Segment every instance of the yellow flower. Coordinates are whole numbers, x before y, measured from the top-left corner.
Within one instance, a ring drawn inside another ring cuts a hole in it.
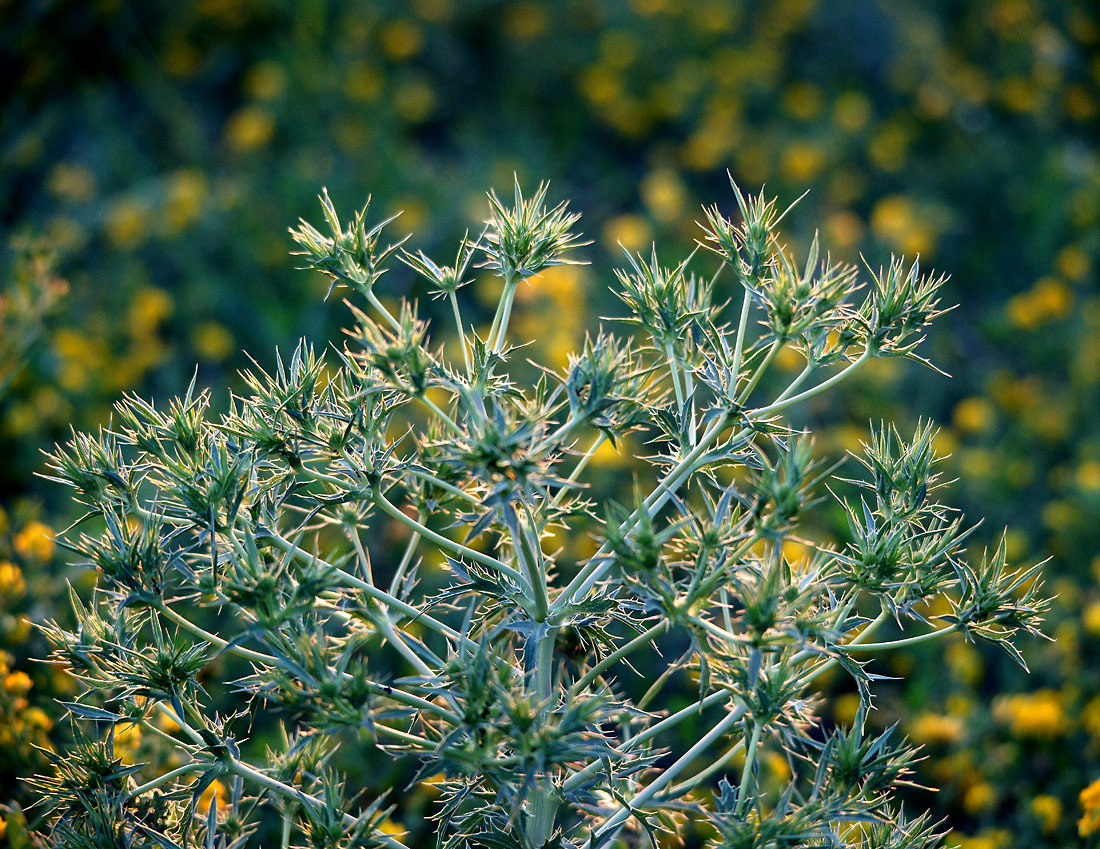
[[[421,51],[423,44],[423,37],[420,29],[416,22],[408,19],[398,19],[386,25],[382,31],[381,38],[383,51],[391,60],[400,61],[411,59]]]
[[[9,692],[16,696],[24,696],[29,692],[33,685],[29,676],[23,671],[17,670],[7,674],[4,679],[4,688]]]
[[[872,137],[868,150],[871,160],[883,171],[896,172],[903,166],[908,155],[908,150],[911,139],[908,131],[898,124],[884,124]]]
[[[860,703],[860,698],[858,694],[854,693],[844,693],[837,696],[833,702],[833,717],[837,723],[845,725],[851,725],[854,721],[856,717]]]
[[[107,211],[106,228],[107,237],[115,246],[124,248],[136,246],[148,235],[151,218],[147,205],[133,198],[124,198],[113,203]]]
[[[928,253],[935,245],[937,234],[927,222],[926,218],[917,214],[913,204],[908,198],[900,195],[890,195],[878,200],[871,213],[870,226],[874,235],[892,244],[905,254],[911,255]]]
[[[1049,277],[1044,277],[1039,280],[1031,290],[1016,295],[1009,300],[1006,306],[1008,320],[1014,326],[1020,329],[1032,329],[1044,323],[1066,317],[1073,308],[1073,293],[1062,281]]]
[[[1039,820],[1042,832],[1048,834],[1056,830],[1061,821],[1063,813],[1063,807],[1061,801],[1055,796],[1043,794],[1037,796],[1032,799],[1029,806],[1033,816]]]
[[[820,89],[811,83],[801,82],[791,85],[786,91],[783,98],[783,106],[788,113],[797,118],[804,120],[812,120],[820,113],[822,104],[822,97]]]
[[[125,747],[135,747],[140,744],[142,735],[140,726],[133,722],[119,722],[114,724],[114,740],[117,745]]]
[[[997,796],[995,788],[987,782],[980,782],[967,789],[963,799],[963,806],[968,813],[976,815],[990,810],[996,804]]]
[[[287,82],[287,74],[283,67],[274,61],[267,60],[259,62],[250,69],[245,78],[244,83],[245,89],[251,97],[260,100],[271,100],[280,96],[286,88]]]
[[[871,104],[867,97],[858,91],[849,91],[839,96],[833,105],[833,119],[837,126],[850,132],[857,132],[866,126],[871,116]]]
[[[204,359],[217,362],[225,359],[233,352],[234,346],[233,336],[225,326],[218,322],[211,320],[199,322],[192,334],[191,341],[196,353]]]
[[[844,210],[831,215],[827,218],[825,226],[829,244],[838,249],[850,249],[855,246],[863,235],[864,227],[863,223],[859,217],[850,211]]]
[[[26,587],[23,574],[19,567],[9,561],[1,561],[0,566],[0,597],[5,597],[17,599],[24,595]]]
[[[609,220],[603,229],[603,240],[609,249],[617,251],[618,244],[629,251],[638,252],[644,251],[652,241],[652,231],[647,222],[642,216],[631,214],[624,214]]]
[[[167,190],[167,199],[165,207],[165,218],[169,232],[178,232],[193,222],[199,215],[208,192],[208,185],[205,175],[196,169],[180,169],[169,179]]]
[[[786,147],[783,152],[781,162],[781,167],[785,176],[793,182],[806,182],[812,180],[819,174],[826,164],[825,154],[819,146],[806,142],[794,142]]]
[[[68,162],[61,162],[52,169],[47,179],[47,187],[50,192],[61,198],[73,201],[87,200],[94,195],[96,188],[96,179],[94,174],[85,166],[78,163]]]
[[[217,808],[220,809],[226,804],[226,789],[220,780],[215,780],[203,791],[198,803],[197,810],[205,814],[208,810],[212,800]]]
[[[42,731],[48,731],[53,726],[53,722],[50,718],[41,708],[35,707],[29,707],[23,714],[25,721],[33,727]]]
[[[13,547],[16,553],[25,558],[41,562],[46,562],[51,558],[55,548],[52,529],[40,521],[30,521],[13,538]]]
[[[1081,280],[1087,276],[1091,270],[1091,261],[1086,251],[1079,246],[1072,245],[1064,248],[1059,252],[1056,258],[1056,264],[1060,273],[1070,280],[1077,281]]]
[[[974,646],[964,641],[958,641],[951,644],[945,651],[946,660],[953,674],[961,681],[970,685],[974,685],[981,681],[984,671],[981,655]]]
[[[1079,801],[1083,812],[1078,822],[1078,832],[1080,837],[1086,837],[1100,831],[1100,779],[1096,779],[1079,793]]]
[[[145,287],[136,293],[131,303],[128,315],[130,334],[136,338],[143,339],[151,334],[167,318],[174,312],[174,305],[170,296],[165,290],[154,287]]]
[[[548,29],[550,22],[547,12],[544,7],[531,2],[519,2],[506,12],[504,23],[504,28],[511,37],[520,40],[529,40],[541,35]]]
[[[406,121],[413,124],[421,122],[430,117],[436,107],[436,96],[434,91],[427,81],[420,79],[412,79],[404,82],[397,86],[393,93],[393,101],[398,114]]]
[[[1076,481],[1078,486],[1084,490],[1095,491],[1100,490],[1100,462],[1091,459],[1083,462],[1078,467],[1076,473]]]
[[[264,147],[271,141],[275,131],[275,120],[268,110],[260,106],[250,105],[239,109],[230,116],[225,125],[224,132],[226,141],[230,148],[239,153],[247,153]]]
[[[655,217],[662,221],[671,221],[676,219],[683,211],[687,198],[686,188],[676,172],[668,168],[660,168],[651,172],[642,180],[641,187],[642,199]]]
[[[1082,623],[1084,628],[1089,634],[1096,635],[1100,635],[1100,601],[1093,601],[1084,610],[1082,616]]]
[[[1068,721],[1059,694],[1051,690],[1039,690],[1033,693],[1018,694],[997,699],[994,703],[993,715],[996,720],[1008,726],[1014,736],[1022,738],[1050,738],[1059,736],[1065,733],[1068,727]]]
[[[383,89],[383,79],[381,74],[375,69],[360,61],[352,66],[348,71],[344,81],[344,89],[349,98],[358,101],[371,101],[377,98]]]
[[[910,736],[915,742],[925,744],[947,744],[956,742],[962,737],[964,729],[962,718],[958,717],[932,713],[926,713],[916,718],[910,727]]]

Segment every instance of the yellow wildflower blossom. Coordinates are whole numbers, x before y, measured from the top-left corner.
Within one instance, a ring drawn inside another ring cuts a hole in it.
[[[1051,690],[1039,690],[1033,693],[1018,694],[1001,698],[995,701],[993,708],[993,715],[996,720],[1008,726],[1014,736],[1024,738],[1052,738],[1064,734],[1068,728],[1068,720],[1059,694]]]
[[[232,114],[225,124],[224,133],[225,139],[230,148],[239,153],[251,152],[264,147],[271,141],[275,131],[275,121],[271,113],[265,108],[253,105],[243,107]]]
[[[4,689],[16,696],[24,696],[29,692],[33,685],[29,676],[24,672],[20,670],[16,670],[7,674],[4,679]]]
[[[1100,831],[1100,779],[1096,779],[1079,793],[1079,800],[1082,810],[1082,815],[1078,821],[1078,832],[1080,837],[1087,837]]]
[[[909,730],[910,737],[917,743],[926,744],[947,744],[956,742],[962,737],[964,729],[962,719],[958,717],[932,713],[926,713],[918,717],[911,724]]]
[[[1041,830],[1047,834],[1056,830],[1061,821],[1063,814],[1063,807],[1061,802],[1056,796],[1041,794],[1032,799],[1029,806],[1032,814],[1040,823]]]
[[[54,532],[50,527],[39,521],[30,521],[13,538],[12,544],[16,553],[22,557],[40,562],[46,562],[51,558],[55,549]]]
[[[404,61],[412,58],[420,52],[423,46],[423,36],[420,28],[415,21],[408,19],[398,19],[385,26],[381,34],[382,48],[388,58],[397,61]]]
[[[25,580],[22,571],[13,563],[3,560],[0,564],[0,596],[12,599],[17,599],[23,596],[26,590]]]
[[[653,235],[652,230],[644,217],[632,214],[626,214],[610,219],[603,229],[603,241],[609,250],[616,250],[619,244],[628,251],[639,252],[644,251],[652,241]]]

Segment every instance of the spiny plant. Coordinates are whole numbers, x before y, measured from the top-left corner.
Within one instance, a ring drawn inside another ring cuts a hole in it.
[[[787,412],[845,380],[875,357],[916,359],[944,280],[899,259],[867,271],[824,258],[815,238],[803,263],[784,247],[777,228],[785,214],[775,201],[734,191],[737,218],[707,208],[698,251],[674,264],[631,253],[615,275],[629,333],[594,332],[562,371],[542,368],[528,386],[518,385],[509,322],[516,287],[551,266],[575,261],[577,214],[547,203],[545,184],[529,199],[517,187],[511,204],[490,193],[490,217],[478,238],[463,237],[451,267],[387,241],[365,206],[345,228],[327,194],[322,197],[327,233],[304,222],[291,231],[305,265],[351,291],[354,324],[328,361],[304,341],[270,373],[256,367],[219,417],[194,387],[166,408],[127,396],[109,430],[76,437],[50,456],[51,477],[74,488],[95,531],[68,534],[67,545],[100,573],[94,599],[74,599],[76,629],[45,625],[55,654],[84,688],[68,707],[84,737],[38,785],[51,809],[55,843],[70,847],[244,847],[274,826],[284,847],[403,847],[384,795],[366,799],[333,764],[333,753],[361,736],[433,780],[436,846],[520,849],[676,844],[688,819],[715,849],[813,846],[912,849],[940,845],[935,823],[903,814],[895,790],[910,779],[915,752],[898,734],[870,730],[873,655],[956,632],[1002,646],[1020,661],[1016,637],[1035,632],[1044,607],[1037,567],[1010,569],[1002,546],[975,564],[962,548],[970,529],[933,496],[942,485],[931,425],[922,423],[910,440],[884,424],[864,444],[859,478],[835,480]],[[446,345],[433,345],[427,324],[407,299],[393,312],[374,294],[377,281],[395,259],[420,274],[454,314]],[[620,447],[629,434],[652,447],[637,463],[633,504],[593,503],[587,468],[605,441]],[[851,726],[823,722],[814,698],[824,673],[837,667],[856,681],[862,706]],[[464,321],[457,292],[479,267],[503,280],[501,300],[484,336]],[[846,544],[813,543],[799,536],[809,510],[824,497],[839,498],[851,530]],[[772,398],[763,376],[785,346],[803,357],[803,370]],[[129,725],[144,729],[162,754],[139,759],[120,756],[115,737]],[[252,728],[276,719],[281,730],[264,752],[247,740]],[[781,786],[765,782],[765,755],[788,759]],[[239,693],[230,713],[216,711],[212,686]],[[442,576],[420,567],[425,549],[443,558]],[[568,556],[578,535],[595,539],[587,556]],[[702,729],[689,747],[674,733],[685,722]],[[887,623],[917,633],[873,641]],[[224,682],[226,656],[235,656],[243,677]],[[704,277],[690,270],[711,253],[717,258]]]

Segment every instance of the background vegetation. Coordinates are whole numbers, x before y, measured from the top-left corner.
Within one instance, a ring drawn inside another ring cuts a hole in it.
[[[592,259],[657,243],[675,251],[697,238],[698,203],[727,195],[725,168],[742,183],[792,200],[811,186],[792,227],[818,221],[834,256],[879,264],[897,250],[952,274],[945,300],[963,306],[943,319],[927,353],[953,380],[912,369],[875,368],[805,414],[835,441],[824,450],[854,449],[873,418],[894,418],[905,431],[907,410],[934,411],[954,488],[949,500],[990,521],[972,539],[979,550],[1006,523],[1014,562],[1052,558],[1046,574],[1059,599],[1047,629],[1055,641],[1024,647],[1033,673],[1024,677],[1002,658],[959,641],[900,658],[908,683],[880,700],[884,722],[901,712],[905,729],[928,748],[920,779],[940,793],[913,792],[912,804],[947,817],[954,839],[971,848],[1069,845],[1100,827],[1100,712],[1100,297],[1095,268],[1100,255],[1100,13],[1080,2],[677,2],[282,2],[271,0],[124,3],[44,1],[1,5],[0,222],[5,250],[0,323],[0,583],[0,797],[30,801],[15,778],[39,767],[33,746],[65,736],[51,698],[66,691],[65,677],[31,660],[45,652],[27,621],[63,615],[67,577],[81,590],[87,575],[69,573],[50,536],[75,518],[62,491],[34,478],[44,449],[69,431],[105,423],[123,390],[165,399],[187,388],[195,362],[200,386],[229,382],[248,350],[266,367],[300,335],[336,339],[343,309],[322,303],[326,281],[292,271],[286,226],[314,210],[316,187],[326,184],[340,207],[358,205],[372,192],[378,213],[405,211],[399,222],[431,256],[489,210],[481,189],[555,175],[554,193],[582,211]],[[514,328],[532,338],[544,359],[563,358],[596,316],[611,313],[607,284],[581,266],[553,270],[519,294]],[[480,308],[487,324],[497,293],[471,286],[468,309]],[[378,290],[423,292],[412,275],[394,271]],[[629,457],[608,453],[597,460],[629,482]],[[841,719],[854,703],[838,681],[831,709]],[[787,229],[804,248],[813,233]]]

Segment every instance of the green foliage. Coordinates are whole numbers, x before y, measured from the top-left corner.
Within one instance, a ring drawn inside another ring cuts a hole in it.
[[[518,282],[562,262],[579,243],[564,203],[548,210],[545,185],[509,208],[492,193],[485,234],[460,246],[455,268],[445,271],[422,255],[401,255],[451,298],[473,253],[502,279],[501,298],[486,338],[469,332],[454,301],[456,339],[437,348],[414,304],[403,298],[396,317],[371,290],[399,248],[361,213],[345,232],[327,195],[321,196],[331,238],[305,223],[293,233],[311,265],[368,301],[330,366],[304,340],[272,375],[256,369],[220,418],[193,388],[164,412],[132,396],[120,401],[114,429],[74,439],[51,455],[51,471],[105,529],[68,542],[102,577],[91,602],[74,601],[77,626],[45,625],[57,662],[68,664],[84,689],[68,707],[90,740],[39,784],[53,809],[54,840],[109,846],[139,833],[161,846],[238,846],[278,830],[284,846],[401,847],[387,820],[385,793],[365,802],[330,760],[357,737],[410,764],[441,793],[432,810],[438,847],[595,847],[617,845],[633,831],[671,841],[690,819],[712,846],[932,846],[935,829],[903,816],[896,794],[908,783],[915,755],[907,743],[866,727],[876,677],[863,656],[955,633],[995,643],[1021,659],[1013,640],[1036,629],[1045,609],[1035,568],[1012,570],[1001,547],[994,557],[967,563],[961,520],[928,496],[938,488],[930,427],[921,425],[911,441],[881,427],[865,446],[868,498],[834,497],[850,519],[852,542],[839,548],[800,536],[829,478],[808,431],[794,427],[786,412],[838,384],[874,358],[915,355],[944,280],[897,261],[873,276],[863,303],[853,304],[856,271],[818,265],[816,240],[803,273],[780,243],[774,202],[735,193],[745,221],[736,226],[711,207],[706,227],[723,251],[718,267],[697,279],[686,259],[670,270],[627,254],[631,269],[618,274],[630,337],[598,331],[563,372],[541,367],[526,385],[510,338],[511,307]],[[647,439],[653,455],[639,459],[633,508],[592,504],[585,467],[605,440]],[[838,667],[858,685],[861,707],[848,727],[829,726],[816,709],[819,678]],[[113,752],[117,727],[144,728],[159,744],[148,760],[126,765]],[[762,378],[788,345],[806,365],[784,391],[770,397]],[[248,729],[278,719],[280,743],[257,757]],[[761,763],[772,754],[790,763],[783,787],[768,787]],[[684,750],[668,732],[691,719],[708,729]],[[583,534],[596,539],[595,552],[573,557],[554,542]],[[877,643],[869,638],[890,619],[918,634]],[[695,676],[698,690],[686,707],[665,684]],[[409,535],[398,563],[384,530],[391,522]],[[445,562],[436,591],[417,550]],[[248,665],[243,677],[222,678],[228,656]],[[739,312],[727,317],[724,287],[741,296]],[[203,813],[198,803],[216,781],[223,789]],[[629,670],[647,670],[639,696]],[[229,687],[239,696],[218,702],[211,692]]]

